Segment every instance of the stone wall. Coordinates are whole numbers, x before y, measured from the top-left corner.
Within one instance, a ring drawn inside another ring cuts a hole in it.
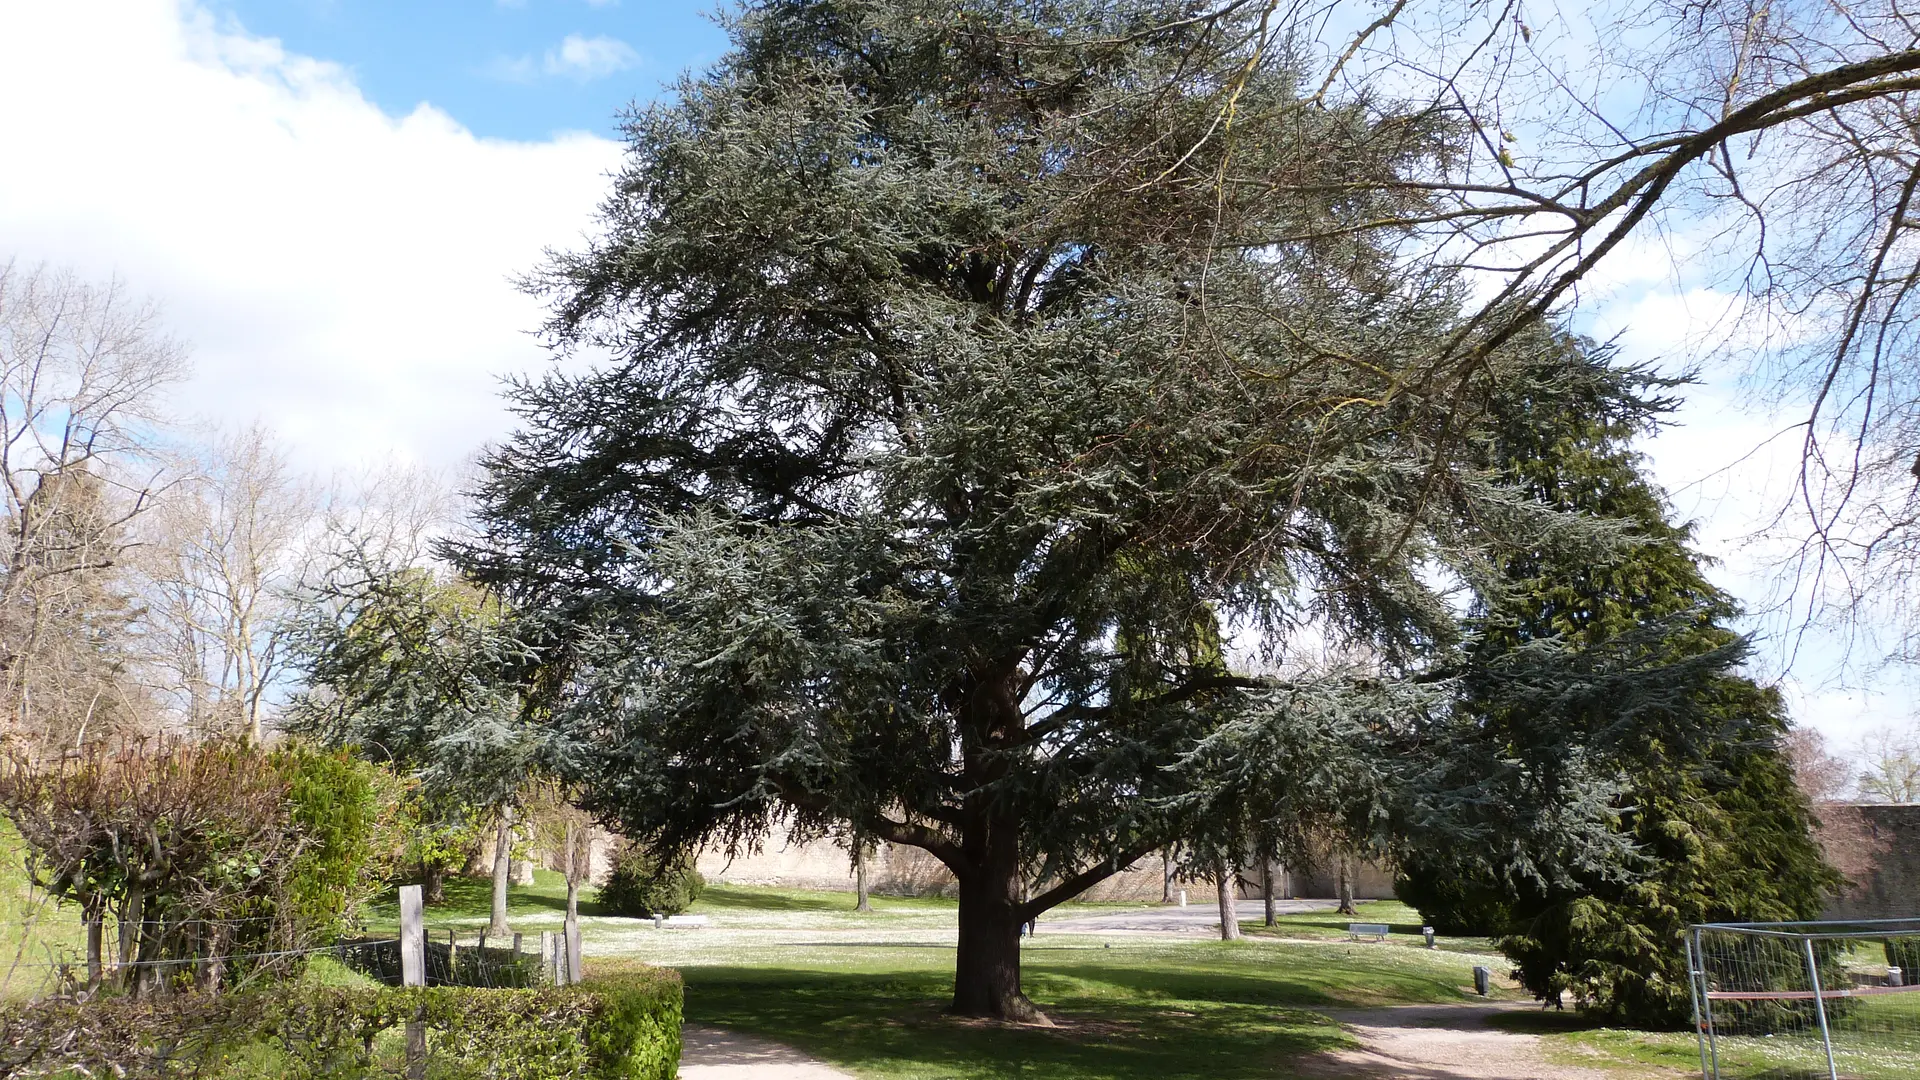
[[[776,826],[756,851],[729,858],[724,852],[711,850],[701,852],[695,866],[708,881],[727,884],[852,891],[856,885],[849,852],[829,841],[797,842]],[[881,843],[868,860],[869,889],[876,895],[917,896],[954,895],[956,883],[951,873],[933,856],[919,848]],[[1157,853],[1086,891],[1079,899],[1094,901],[1121,900],[1159,902],[1163,893],[1164,859]],[[1289,876],[1282,870],[1275,881],[1278,896],[1334,897],[1338,889],[1332,869]],[[1367,863],[1355,863],[1355,897],[1361,899],[1394,898],[1392,873]],[[1174,885],[1187,890],[1190,902],[1205,902],[1213,896],[1212,883],[1189,881]],[[1240,895],[1249,898],[1259,896],[1257,876],[1251,874],[1241,882]]]
[[[1368,861],[1356,860],[1352,864],[1352,887],[1355,900],[1395,899],[1394,874],[1390,869]],[[1312,898],[1338,897],[1338,879],[1336,866],[1314,868],[1294,875],[1293,885],[1298,896]]]
[[[1849,804],[1820,807],[1819,837],[1830,861],[1849,879],[1850,884],[1830,905],[1824,916],[1833,919],[1920,918],[1920,804]]]
[[[523,833],[516,844],[518,856],[510,861],[513,884],[533,885],[535,867],[558,870],[564,869],[564,853],[559,851],[549,852],[527,844]],[[604,884],[609,871],[612,851],[619,841],[617,836],[596,826],[587,833],[588,857],[587,861],[588,873],[587,883],[596,886]],[[497,833],[489,828],[469,857],[461,874],[468,877],[491,878]]]

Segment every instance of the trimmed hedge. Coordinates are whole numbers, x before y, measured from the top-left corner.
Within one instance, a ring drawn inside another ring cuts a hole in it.
[[[572,987],[528,989],[334,987],[294,984],[229,996],[187,995],[152,1000],[106,999],[85,1003],[56,1000],[0,1011],[0,1075],[27,1078],[65,1075],[206,1076],[227,1080],[397,1077],[406,1074],[404,1029],[415,1020],[425,1027],[430,1076],[495,1080],[673,1080],[679,1059],[682,989],[677,971],[649,968]]]

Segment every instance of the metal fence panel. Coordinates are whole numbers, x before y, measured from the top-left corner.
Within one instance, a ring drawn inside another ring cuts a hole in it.
[[[1707,1080],[1871,1080],[1920,1077],[1920,987],[1913,976],[1920,965],[1920,919],[1837,922],[1706,924],[1691,927],[1686,941],[1703,1077]]]

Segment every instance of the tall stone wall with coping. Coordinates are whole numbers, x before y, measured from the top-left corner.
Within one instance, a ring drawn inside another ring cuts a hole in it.
[[[1824,915],[1831,919],[1920,918],[1920,804],[1841,804],[1820,807],[1818,835],[1829,860],[1849,879],[1849,885],[1832,901]]]
[[[723,850],[701,851],[695,866],[708,881],[725,884],[850,891],[855,889],[855,875],[848,850],[829,841],[794,842],[778,826],[763,839],[759,849],[730,858]],[[875,895],[918,896],[951,896],[957,893],[954,876],[934,856],[917,847],[880,843],[868,859],[869,890]],[[1165,860],[1157,853],[1147,857],[1082,894],[1081,900],[1159,902],[1163,895]],[[1337,895],[1337,879],[1331,867],[1290,874],[1280,869],[1275,879],[1276,895],[1330,898]],[[1394,897],[1392,871],[1370,863],[1354,863],[1354,892],[1356,899],[1390,899]],[[1185,881],[1173,885],[1188,892],[1190,902],[1207,902],[1213,895],[1211,882]],[[1239,894],[1246,899],[1260,896],[1257,874],[1247,872],[1240,884]]]

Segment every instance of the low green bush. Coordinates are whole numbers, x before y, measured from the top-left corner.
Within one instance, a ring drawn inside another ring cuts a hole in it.
[[[450,1080],[673,1080],[679,1059],[682,988],[676,971],[645,969],[577,986],[532,989],[396,988],[285,984],[253,992],[219,996],[197,994],[145,999],[55,1000],[0,1010],[0,1075],[23,1078],[111,1074],[131,1078],[198,1075],[234,1080],[364,1078],[406,1075],[405,1029],[416,1021],[424,1027],[429,1075]]]
[[[680,914],[699,898],[705,886],[705,880],[688,861],[664,862],[640,845],[628,842],[614,851],[607,879],[598,892],[598,900],[605,909],[614,914],[632,917]]]
[[[1883,945],[1888,966],[1901,968],[1904,982],[1911,985],[1920,975],[1920,938],[1914,937],[1884,938]]]

